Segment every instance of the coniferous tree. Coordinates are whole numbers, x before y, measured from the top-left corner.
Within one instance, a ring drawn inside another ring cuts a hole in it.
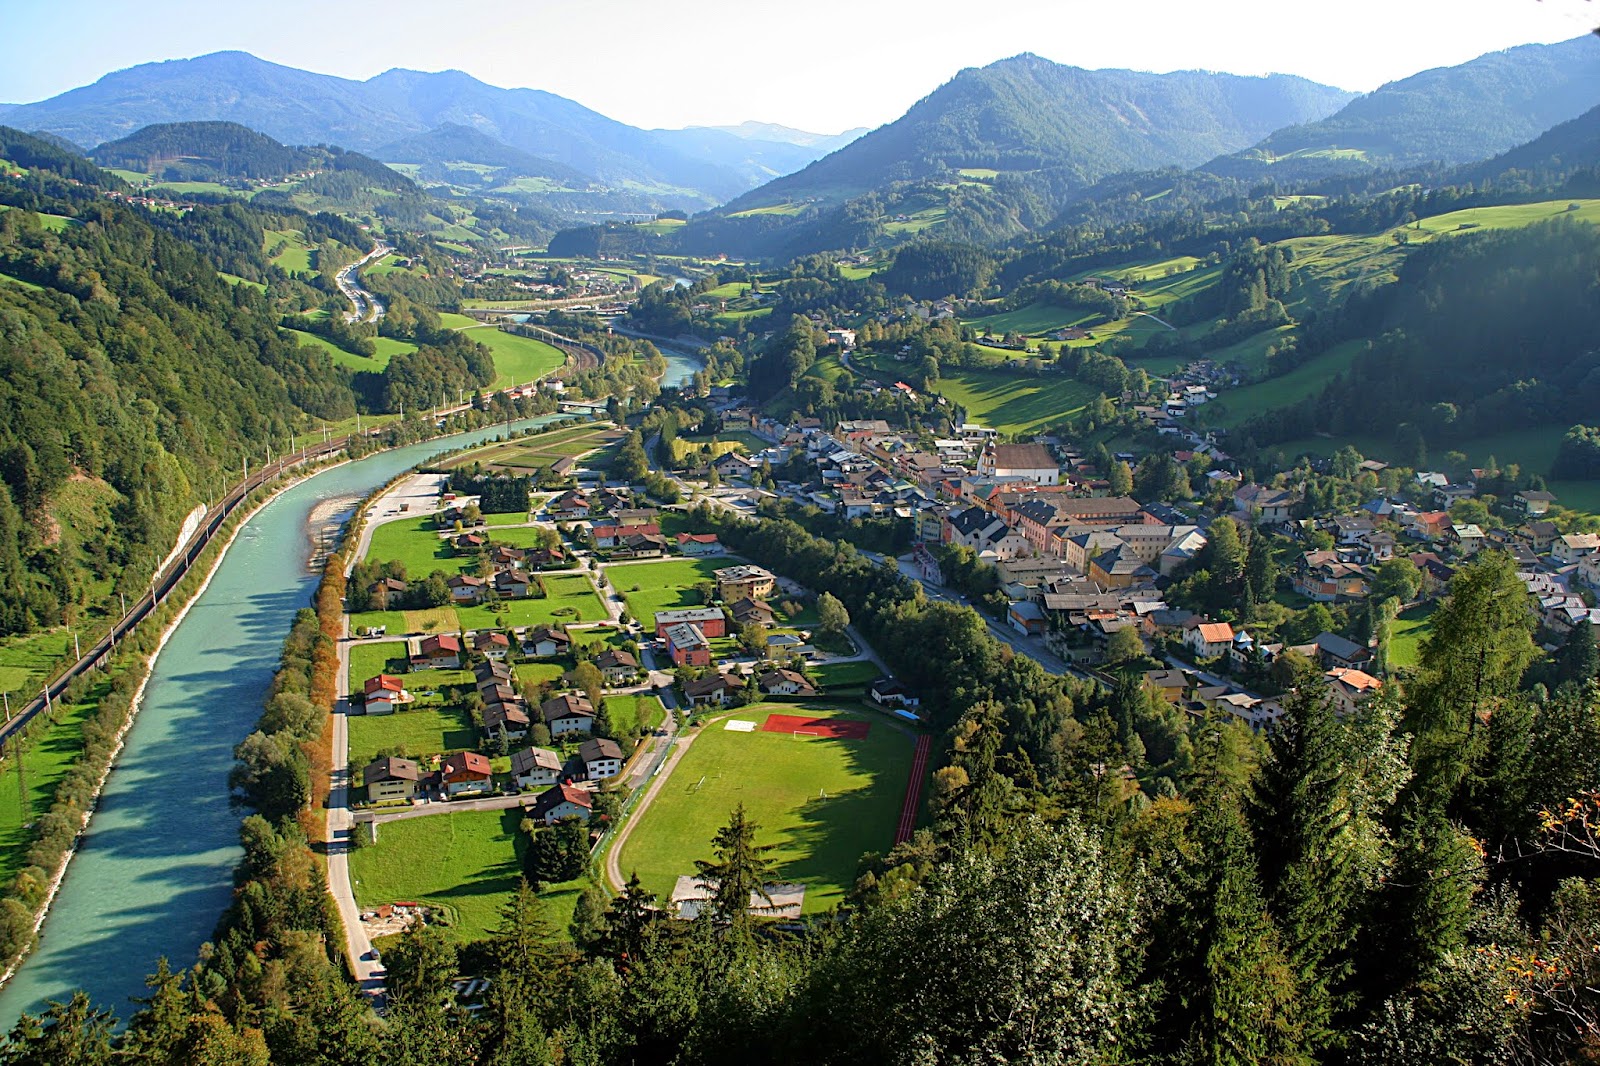
[[[1260,889],[1253,862],[1251,834],[1243,812],[1241,788],[1225,764],[1221,732],[1208,724],[1199,742],[1198,765],[1188,830],[1188,855],[1178,875],[1178,906],[1165,957],[1155,967],[1169,987],[1161,1025],[1169,1027],[1183,1061],[1223,1064],[1310,1063],[1296,984]]]
[[[1284,952],[1298,988],[1307,1046],[1315,1050],[1335,1045],[1355,1003],[1353,944],[1390,860],[1390,847],[1383,821],[1406,779],[1405,746],[1395,735],[1397,712],[1386,699],[1373,700],[1348,717],[1338,717],[1329,694],[1313,673],[1297,678],[1298,688],[1286,703],[1285,714],[1270,739],[1268,757],[1257,780],[1251,811],[1256,827],[1265,894],[1280,929]]]
[[[774,904],[767,888],[777,863],[767,855],[777,846],[756,844],[756,835],[759,825],[749,820],[742,802],[731,812],[729,822],[713,836],[713,849],[716,860],[695,860],[699,883],[712,889],[712,893],[707,912],[722,920],[742,924],[749,922],[753,899],[758,910],[769,908]]]

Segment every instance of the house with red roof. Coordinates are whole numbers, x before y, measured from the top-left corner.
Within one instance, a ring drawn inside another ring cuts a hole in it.
[[[412,638],[408,643],[409,660],[413,669],[460,669],[462,664],[462,646],[458,637],[451,634],[441,634],[420,638]]]
[[[489,758],[476,752],[459,752],[447,756],[443,761],[440,772],[441,786],[448,797],[486,793],[492,790],[492,772]]]

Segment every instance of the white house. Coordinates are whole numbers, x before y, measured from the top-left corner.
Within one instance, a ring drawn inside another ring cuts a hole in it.
[[[555,784],[561,776],[562,762],[556,752],[546,749],[533,747],[512,754],[511,769],[514,782],[519,790]]]
[[[1216,622],[1214,623],[1198,623],[1187,630],[1184,635],[1184,642],[1197,659],[1209,659],[1231,652],[1234,638],[1233,629],[1226,623]]]
[[[602,780],[615,775],[621,771],[624,757],[620,746],[612,739],[595,737],[583,742],[579,749],[579,756],[584,764],[587,778],[592,781]]]

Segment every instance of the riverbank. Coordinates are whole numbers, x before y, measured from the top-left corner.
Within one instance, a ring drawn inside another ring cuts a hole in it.
[[[17,1018],[83,988],[94,1002],[120,1010],[144,992],[143,977],[163,955],[183,967],[210,938],[233,895],[243,812],[228,802],[235,747],[252,732],[280,659],[282,637],[314,592],[317,579],[306,571],[305,522],[318,503],[333,497],[361,496],[433,455],[535,426],[538,418],[453,434],[322,467],[291,483],[269,482],[270,499],[236,505],[232,524],[197,554],[186,584],[170,589],[157,623],[126,643],[126,654],[152,655],[158,632],[210,572],[211,580],[153,661],[141,703],[56,895],[31,953],[0,992],[0,1028],[9,1029]],[[75,829],[138,679],[132,676],[113,692],[100,716],[90,762],[77,773],[67,833]],[[58,857],[54,849],[35,872],[37,895],[21,900],[29,909],[15,927],[19,949]],[[228,549],[214,572],[212,555],[230,537]],[[125,961],[107,967],[108,956]]]
[[[162,627],[152,648],[146,653],[141,653],[136,663],[124,667],[124,672],[137,674],[138,680],[111,741],[110,750],[98,768],[88,800],[78,815],[71,843],[49,874],[45,894],[34,911],[28,937],[19,952],[12,956],[0,978],[0,989],[5,988],[30,956],[82,844],[86,830],[99,807],[105,786],[123,750],[128,733],[136,721],[154,668],[171,637],[207,589],[239,533],[257,513],[284,492],[327,468],[317,466],[282,484],[277,484],[243,514],[237,509],[226,521],[231,526],[223,538],[213,537],[202,552],[216,552],[199,583],[183,594],[178,610]],[[166,600],[156,604],[156,611],[174,602],[170,593]],[[192,566],[177,586],[181,589],[194,570]],[[87,743],[81,759],[87,757],[90,749]],[[108,673],[116,671],[114,658]]]

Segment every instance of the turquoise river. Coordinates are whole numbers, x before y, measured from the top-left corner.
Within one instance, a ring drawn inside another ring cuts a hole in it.
[[[39,946],[0,993],[0,1025],[8,1031],[23,1011],[38,1012],[51,999],[66,999],[79,988],[126,1020],[161,955],[177,969],[190,967],[229,901],[242,811],[229,805],[228,779],[233,749],[252,729],[295,611],[310,603],[316,578],[307,571],[309,515],[321,500],[364,496],[405,470],[446,449],[502,437],[508,428],[499,426],[385,452],[322,471],[278,495],[244,524],[211,580],[158,655],[140,710],[42,930]],[[515,422],[512,428],[532,428],[552,418]]]

